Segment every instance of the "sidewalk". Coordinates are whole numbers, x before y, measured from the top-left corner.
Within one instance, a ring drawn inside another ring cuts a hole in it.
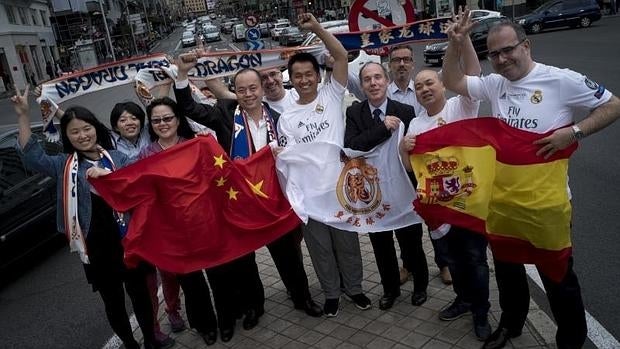
[[[170,335],[177,341],[174,349],[221,348],[431,348],[480,348],[482,344],[474,335],[471,315],[447,323],[438,319],[438,312],[454,298],[452,288],[443,284],[438,275],[438,270],[433,261],[432,245],[425,233],[424,248],[427,253],[430,277],[427,302],[420,307],[412,306],[410,302],[412,287],[411,280],[401,287],[402,294],[392,309],[385,311],[378,310],[378,301],[383,293],[370,241],[367,235],[361,235],[360,240],[364,270],[363,289],[373,303],[373,308],[362,312],[342,296],[339,315],[333,318],[313,318],[298,310],[294,309],[269,253],[265,247],[257,251],[256,258],[265,291],[265,313],[257,327],[249,331],[244,330],[238,320],[233,339],[227,343],[219,341],[209,348],[195,331],[189,330]],[[510,341],[506,348],[554,348],[555,324],[532,302],[530,306],[530,314],[522,335]],[[314,300],[322,304],[323,297],[304,242],[303,247],[305,266]],[[491,309],[490,324],[495,330],[499,317],[498,293],[491,259],[489,263],[491,268],[490,295]],[[163,331],[170,334],[170,328],[161,305],[159,316]]]

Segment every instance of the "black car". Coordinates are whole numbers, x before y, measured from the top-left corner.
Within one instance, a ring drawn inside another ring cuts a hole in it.
[[[4,275],[22,267],[21,263],[28,256],[32,256],[50,244],[59,244],[66,240],[64,236],[58,233],[56,227],[56,180],[51,177],[35,172],[26,169],[15,149],[15,145],[17,141],[17,129],[0,133],[0,274]],[[62,150],[62,144],[58,142],[51,142],[46,140],[42,133],[42,125],[33,126],[33,133],[48,154],[59,154]]]
[[[294,46],[301,45],[305,38],[305,34],[300,31],[298,27],[290,27],[290,28],[282,30],[278,38],[280,46]]]
[[[471,31],[470,36],[473,46],[479,57],[485,57],[488,51],[487,42],[488,31],[493,24],[502,21],[508,21],[507,17],[492,17],[490,18],[486,18],[478,21]],[[424,59],[425,63],[433,65],[441,65],[448,45],[447,41],[436,43],[427,45],[424,50]]]
[[[575,28],[578,27],[589,27],[592,22],[600,20],[602,16],[600,8],[595,0],[557,0],[545,3],[530,14],[515,19],[515,21],[524,27],[529,33],[537,33],[544,29],[548,28],[563,27],[567,26]]]

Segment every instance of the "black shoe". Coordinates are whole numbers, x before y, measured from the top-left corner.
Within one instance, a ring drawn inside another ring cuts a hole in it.
[[[474,331],[476,336],[478,340],[482,341],[486,341],[491,335],[492,329],[488,321],[488,315],[486,314],[479,315],[473,314]]]
[[[245,317],[243,321],[243,328],[246,330],[250,330],[254,328],[258,324],[260,316],[264,315],[264,310],[260,310],[260,311],[251,309],[253,310],[247,310]]]
[[[222,342],[228,342],[232,339],[234,332],[234,325],[233,327],[225,328],[221,328],[220,331],[220,335]]]
[[[427,292],[425,291],[421,291],[417,292],[413,292],[411,299],[412,305],[416,306],[420,306],[421,305],[427,301]]]
[[[339,311],[339,298],[335,298],[333,299],[326,299],[325,302],[323,309],[324,314],[328,317],[336,317]]]
[[[217,331],[215,330],[210,330],[206,332],[199,332],[200,335],[203,339],[207,346],[214,345],[217,340]]]
[[[371,302],[369,298],[362,293],[354,295],[347,295],[347,296],[354,304],[358,309],[363,310],[367,310],[371,308]]]
[[[504,347],[510,338],[521,336],[521,332],[513,332],[508,329],[503,327],[499,327],[496,331],[492,333],[490,337],[487,339],[481,349],[499,349]]]
[[[469,313],[472,304],[461,301],[460,299],[455,299],[449,306],[440,311],[439,315],[439,319],[443,321],[451,321],[459,318]]]
[[[390,309],[394,304],[395,300],[400,296],[400,291],[396,293],[385,293],[379,302],[379,309],[384,310]]]
[[[303,302],[298,304],[295,304],[295,309],[304,310],[306,314],[312,317],[319,317],[323,315],[323,311],[312,299],[308,299]]]

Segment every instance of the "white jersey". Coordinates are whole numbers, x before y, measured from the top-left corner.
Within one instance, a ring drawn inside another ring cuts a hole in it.
[[[345,119],[342,110],[342,104],[346,88],[337,81],[332,79],[331,83],[324,84],[319,88],[317,98],[310,103],[301,105],[296,102],[285,110],[282,113],[278,122],[279,144],[283,146],[299,143],[310,143],[316,141],[326,141],[342,146],[344,142],[345,124]]]
[[[422,133],[433,129],[445,124],[465,119],[478,117],[479,102],[467,97],[461,96],[460,95],[448,99],[442,110],[437,114],[433,116],[429,116],[426,110],[423,107],[421,113],[411,120],[408,128],[407,135],[418,135]]]
[[[593,109],[608,101],[612,95],[608,90],[589,79],[583,75],[568,69],[562,69],[535,62],[535,66],[528,75],[517,81],[510,81],[498,74],[493,74],[483,77],[477,77],[467,76],[467,87],[469,95],[475,99],[490,100],[493,115],[503,120],[513,127],[536,133],[543,133],[574,123],[573,114],[577,108],[584,108]]]
[[[284,110],[288,109],[291,105],[296,104],[296,102],[299,97],[295,90],[285,90],[285,94],[283,98],[277,101],[273,101],[266,99],[268,98],[263,98],[263,101],[267,103],[272,109],[281,114],[282,114]]]

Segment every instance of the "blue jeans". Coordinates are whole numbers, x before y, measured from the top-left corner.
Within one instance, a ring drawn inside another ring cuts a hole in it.
[[[486,315],[490,307],[489,298],[489,272],[486,249],[488,244],[486,238],[481,234],[477,233],[461,228],[453,226],[448,234],[439,240],[445,240],[448,250],[448,264],[453,282],[453,287],[458,300],[471,304],[471,310],[474,315]]]

